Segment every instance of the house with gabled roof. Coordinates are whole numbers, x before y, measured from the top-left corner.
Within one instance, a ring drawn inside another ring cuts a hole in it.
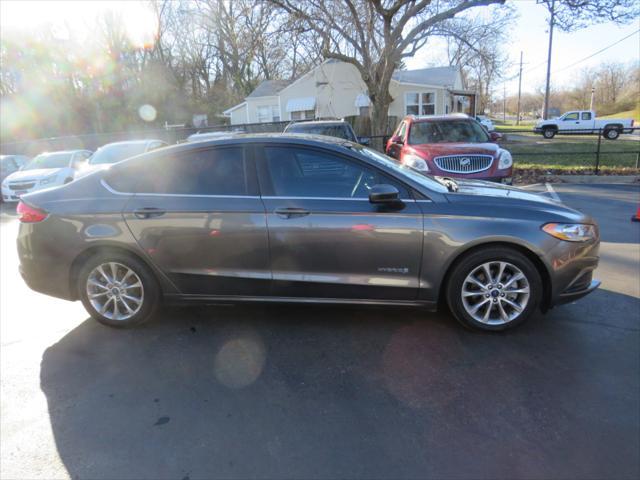
[[[352,116],[368,116],[370,105],[367,89],[356,67],[348,63],[330,58],[296,80],[265,80],[239,104],[222,113],[229,118],[232,125],[326,118],[342,118]],[[393,101],[389,108],[389,116],[400,118],[410,114],[419,115],[438,115],[459,112],[475,115],[476,93],[465,89],[462,75],[459,67],[437,67],[412,70],[398,70],[393,75],[390,86],[390,91]]]

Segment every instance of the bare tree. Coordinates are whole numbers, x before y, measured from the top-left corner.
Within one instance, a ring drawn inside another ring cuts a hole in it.
[[[484,111],[491,103],[491,93],[495,82],[502,77],[504,67],[507,62],[503,47],[506,41],[510,27],[514,22],[515,13],[513,8],[501,7],[499,11],[490,10],[487,15],[479,15],[474,17],[456,18],[443,23],[436,30],[437,34],[445,37],[447,41],[447,53],[450,65],[461,67],[466,84],[478,92],[478,111]]]
[[[549,36],[546,79],[543,113],[543,119],[548,117],[553,37],[554,28],[558,28],[567,33],[589,25],[611,21],[618,23],[626,23],[638,17],[640,12],[637,0],[537,0],[537,2],[543,4],[549,12]]]
[[[403,59],[413,56],[428,40],[442,23],[474,7],[505,3],[503,0],[344,0],[340,2],[333,0],[270,0],[288,13],[293,20],[302,23],[322,39],[322,54],[327,58],[334,58],[354,65],[360,73],[372,103],[372,134],[386,134],[388,109],[393,99],[390,94],[389,87],[393,73]]]

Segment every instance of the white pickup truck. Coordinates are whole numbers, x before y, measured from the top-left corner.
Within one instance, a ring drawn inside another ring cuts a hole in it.
[[[553,138],[556,134],[597,134],[601,129],[605,138],[611,140],[615,140],[623,133],[631,133],[634,123],[634,119],[597,119],[594,111],[570,111],[555,119],[545,120],[540,120],[534,128],[534,132],[542,134],[545,138],[549,139]]]

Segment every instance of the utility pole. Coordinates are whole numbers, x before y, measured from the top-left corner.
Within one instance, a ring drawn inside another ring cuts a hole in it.
[[[523,52],[521,51],[520,59],[519,80],[518,95],[517,108],[517,112],[516,125],[520,125],[521,103],[521,85],[522,81],[523,59]]]
[[[503,86],[503,123],[506,123],[506,83],[504,83]]]
[[[591,92],[590,106],[590,110],[593,111],[594,109],[594,101],[595,87],[592,87]]]
[[[547,66],[546,81],[544,102],[543,113],[543,119],[548,119],[550,88],[551,62],[552,48],[553,36],[553,32],[555,20],[555,0],[551,0],[550,14],[549,29],[549,38],[548,53]]]

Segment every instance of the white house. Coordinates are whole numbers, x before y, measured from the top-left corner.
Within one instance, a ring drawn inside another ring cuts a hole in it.
[[[224,115],[230,118],[232,125],[320,118],[340,118],[357,115],[368,115],[369,101],[366,87],[357,69],[352,64],[330,59],[294,81],[276,80],[265,80],[241,103],[225,111]],[[437,67],[414,70],[399,70],[394,73],[390,86],[390,93],[394,99],[389,108],[389,115],[401,118],[408,114],[424,115],[460,112],[475,114],[475,92],[465,90],[460,70],[456,67]]]

